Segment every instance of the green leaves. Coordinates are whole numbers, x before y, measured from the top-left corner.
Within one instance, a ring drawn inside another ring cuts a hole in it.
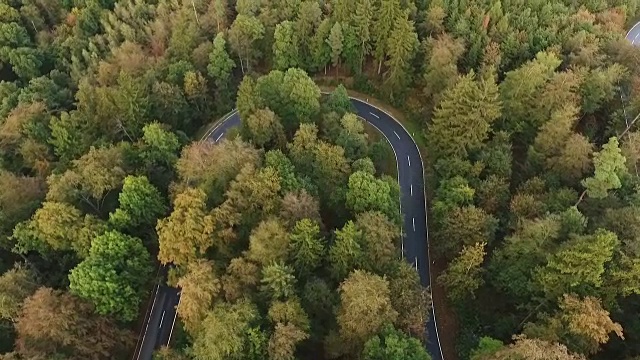
[[[582,184],[586,189],[588,195],[593,198],[600,199],[607,197],[609,190],[620,188],[622,185],[619,176],[626,172],[625,159],[621,154],[621,151],[618,146],[618,141],[616,137],[611,137],[608,142],[602,146],[602,150],[594,155],[593,161],[595,169],[594,176],[583,180]]]
[[[123,188],[119,196],[119,206],[114,213],[109,214],[109,222],[117,228],[123,229],[135,227],[142,225],[153,225],[158,217],[166,212],[167,208],[164,200],[161,194],[154,186],[150,184],[148,179],[143,176],[127,176],[124,180]]]
[[[96,311],[103,315],[109,315],[124,321],[130,321],[136,318],[144,287],[151,271],[151,266],[149,254],[140,240],[114,231],[110,231],[93,239],[89,256],[75,268],[69,274],[70,288],[75,294],[92,302],[96,307]]]

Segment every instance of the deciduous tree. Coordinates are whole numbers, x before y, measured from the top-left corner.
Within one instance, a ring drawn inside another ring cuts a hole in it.
[[[95,304],[97,313],[104,315],[108,314],[120,320],[129,321],[135,319],[142,297],[142,290],[148,279],[151,270],[150,257],[141,240],[114,231],[110,231],[95,238],[92,243],[89,256],[70,272],[69,278],[71,291]]]
[[[340,305],[337,311],[337,321],[341,338],[353,349],[358,349],[373,335],[379,332],[385,324],[394,322],[398,315],[392,306],[388,281],[381,277],[364,271],[356,270],[340,285]]]
[[[209,247],[213,245],[213,241],[210,236],[212,231],[210,215],[207,215],[205,202],[206,196],[202,190],[189,188],[182,193],[176,196],[172,212],[169,217],[159,220],[157,224],[156,229],[158,235],[159,249],[158,259],[164,264],[171,263],[178,265],[185,265],[199,257],[206,252]]]
[[[216,276],[212,261],[198,260],[187,266],[186,274],[179,278],[177,284],[181,291],[180,301],[177,307],[177,312],[181,319],[187,331],[195,337],[199,328],[206,315],[207,311],[209,310],[221,291],[221,285],[220,281]]]
[[[163,198],[159,191],[152,185],[146,177],[142,176],[127,176],[124,180],[123,188],[119,196],[119,207],[109,217],[109,223],[118,228],[123,229],[135,227],[143,225],[152,225],[158,217],[165,213],[167,209]]]

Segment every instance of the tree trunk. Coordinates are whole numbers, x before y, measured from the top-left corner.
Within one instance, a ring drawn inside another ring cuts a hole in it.
[[[379,60],[379,62],[377,74],[380,75],[381,71],[382,64],[382,60]]]
[[[241,69],[243,75],[245,75],[244,67],[242,59],[240,56],[238,56],[240,61]]]

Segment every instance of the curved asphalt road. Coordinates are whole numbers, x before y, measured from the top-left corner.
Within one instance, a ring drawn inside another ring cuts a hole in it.
[[[423,167],[420,154],[416,144],[403,126],[390,115],[366,102],[351,98],[357,114],[379,130],[387,139],[391,145],[396,156],[401,196],[400,203],[403,220],[403,232],[402,247],[404,258],[415,267],[419,273],[422,285],[429,286],[431,282],[430,277],[426,207],[424,190]],[[146,320],[146,327],[142,336],[142,344],[134,356],[136,360],[151,360],[153,349],[169,343],[176,313],[175,308],[179,301],[178,290],[164,286],[158,286],[150,314]],[[204,137],[207,141],[219,142],[229,130],[240,125],[240,118],[236,110],[226,117]],[[435,322],[435,314],[433,310],[427,324],[428,338],[427,348],[434,360],[443,359],[439,338]]]
[[[626,38],[634,45],[640,45],[640,22],[638,22],[630,29],[626,35]]]

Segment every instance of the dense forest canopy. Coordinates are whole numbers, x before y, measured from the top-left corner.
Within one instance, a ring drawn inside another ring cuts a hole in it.
[[[421,148],[426,167],[431,257],[435,257],[433,294],[445,358],[481,360],[506,359],[638,359],[640,355],[640,131],[635,123],[640,112],[640,53],[624,36],[640,17],[640,2],[627,0],[0,0],[0,355],[0,359],[130,359],[158,264],[173,264],[167,281],[182,290],[177,335],[171,348],[158,351],[158,359],[412,359],[426,360],[424,322],[432,301],[414,269],[400,258],[398,186],[391,148],[354,114],[344,87],[324,97],[316,84],[344,86],[396,106]],[[199,142],[203,129],[236,106],[243,125],[218,143]]]

